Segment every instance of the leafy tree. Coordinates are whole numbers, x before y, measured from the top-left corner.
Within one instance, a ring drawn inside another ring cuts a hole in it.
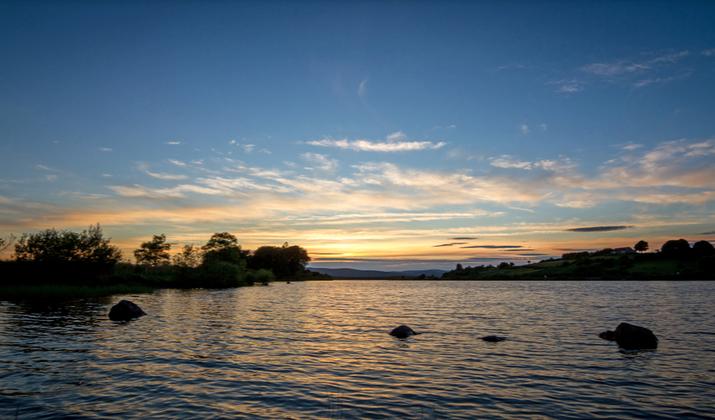
[[[688,241],[684,239],[679,239],[677,240],[670,240],[665,243],[661,248],[661,254],[668,256],[675,256],[675,257],[687,255],[690,251],[690,246]]]
[[[206,244],[201,248],[204,252],[203,259],[203,264],[208,264],[219,261],[235,264],[241,266],[245,266],[248,252],[242,250],[235,236],[227,232],[214,233]]]
[[[49,229],[33,234],[23,234],[15,247],[15,258],[20,261],[31,261],[41,263],[91,263],[105,265],[115,265],[121,258],[121,252],[117,247],[110,245],[110,238],[104,238],[100,224],[91,226],[80,233],[64,230]]]
[[[708,241],[702,240],[694,243],[692,250],[695,255],[700,256],[708,256],[715,255],[715,247]]]
[[[456,266],[456,271],[462,271],[464,270],[462,264],[460,263],[459,262]]]
[[[163,264],[167,264],[170,260],[169,251],[172,245],[166,242],[166,236],[162,234],[160,235],[153,235],[153,239],[150,241],[142,243],[140,247],[134,251],[135,258],[138,264],[143,264],[153,266],[157,266]]]
[[[181,251],[177,254],[173,256],[173,261],[174,265],[185,268],[193,268],[198,267],[201,263],[202,257],[201,250],[193,245],[184,245]]]
[[[634,245],[634,250],[638,252],[644,252],[648,250],[649,248],[649,243],[643,240],[641,240]]]
[[[289,246],[286,242],[282,247],[268,246],[264,246],[257,249],[249,259],[249,267],[255,269],[267,269],[272,270],[275,275],[283,278],[297,275],[301,273],[305,270],[305,266],[310,260],[307,251],[301,247],[297,246]]]

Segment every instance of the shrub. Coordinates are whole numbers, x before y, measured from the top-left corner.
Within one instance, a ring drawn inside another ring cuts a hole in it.
[[[256,270],[251,270],[247,273],[246,278],[246,282],[250,284],[257,283],[266,283],[275,280],[275,276],[272,271],[265,269],[260,269]]]
[[[223,261],[216,261],[211,263],[202,265],[198,270],[198,282],[193,286],[198,287],[215,288],[236,287],[241,285],[243,272],[239,266]]]

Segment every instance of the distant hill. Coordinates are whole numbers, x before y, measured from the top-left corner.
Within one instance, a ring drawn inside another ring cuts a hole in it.
[[[329,268],[309,267],[310,271],[326,274],[338,279],[382,279],[411,278],[415,278],[423,275],[427,277],[432,276],[439,278],[447,271],[434,269],[426,270],[389,271],[367,270],[363,270],[348,268]]]

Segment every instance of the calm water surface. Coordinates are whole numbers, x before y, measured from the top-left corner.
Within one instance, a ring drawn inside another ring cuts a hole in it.
[[[83,300],[51,307],[0,301],[0,418],[108,417],[186,417],[345,418],[368,417],[467,418],[483,417],[630,418],[715,417],[715,282],[447,282],[337,281],[283,284],[227,290],[166,290],[146,295],[117,296],[104,300]],[[658,351],[626,353],[596,336],[601,330],[614,328],[622,320],[650,327],[661,338]],[[150,315],[129,323],[113,323],[106,316],[110,305],[123,297],[137,302]],[[424,333],[406,340],[397,340],[386,333],[403,322]],[[478,337],[489,334],[507,335],[510,340],[500,343],[483,343]]]

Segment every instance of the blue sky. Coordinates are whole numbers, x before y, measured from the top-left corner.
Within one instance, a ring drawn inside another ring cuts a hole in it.
[[[668,238],[711,239],[715,224],[715,28],[715,5],[711,2],[309,2],[24,2],[0,2],[0,221],[2,236],[51,227],[79,229],[97,221],[127,252],[153,233],[164,232],[175,243],[202,243],[213,231],[232,230],[247,248],[287,241],[307,246],[319,265],[379,268],[450,267],[457,262],[477,263],[507,259],[522,261],[574,249],[632,245],[633,239],[650,239],[654,245]],[[620,229],[572,232],[573,227],[616,226]]]

